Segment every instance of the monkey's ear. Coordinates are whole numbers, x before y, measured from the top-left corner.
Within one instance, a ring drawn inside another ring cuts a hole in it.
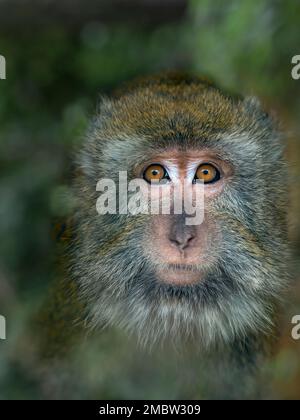
[[[274,111],[267,112],[260,100],[256,97],[252,96],[247,96],[249,97],[245,97],[243,103],[246,113],[254,115],[258,120],[263,121],[268,121],[271,123],[273,123],[277,121],[277,119],[276,115]]]
[[[247,112],[252,113],[259,115],[260,115],[261,118],[267,118],[270,116],[269,115],[264,108],[264,107],[261,102],[258,98],[253,96],[248,96],[250,97],[245,97],[244,102],[244,106]]]
[[[91,179],[91,181],[95,180],[97,176],[99,167],[99,156],[101,155],[102,141],[105,137],[103,134],[103,127],[108,120],[112,117],[113,111],[113,103],[114,101],[107,97],[101,96],[97,106],[96,112],[91,120],[85,135],[82,149],[75,158],[76,164],[81,176],[87,177]]]
[[[113,104],[113,100],[107,96],[101,95],[99,98],[96,110],[96,115],[98,118],[101,117],[105,118],[106,117],[110,117],[112,114]]]
[[[243,102],[246,109],[247,108],[249,110],[261,109],[262,108],[260,100],[257,97],[253,96],[248,96],[246,97],[245,97]]]

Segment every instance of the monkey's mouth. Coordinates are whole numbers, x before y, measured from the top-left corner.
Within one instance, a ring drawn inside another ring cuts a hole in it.
[[[196,265],[178,264],[170,264],[165,268],[161,269],[157,271],[157,276],[159,280],[165,283],[177,285],[185,285],[194,284],[198,283],[203,280],[203,274]]]

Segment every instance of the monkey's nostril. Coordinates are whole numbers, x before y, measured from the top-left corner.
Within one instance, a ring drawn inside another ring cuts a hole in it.
[[[183,250],[189,247],[195,237],[195,235],[191,234],[185,234],[187,235],[173,237],[169,237],[170,242],[174,245],[181,250]]]

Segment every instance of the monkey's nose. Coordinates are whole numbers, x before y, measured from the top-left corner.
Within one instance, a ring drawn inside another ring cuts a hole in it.
[[[177,232],[174,232],[170,234],[169,239],[172,245],[176,246],[179,250],[183,251],[184,250],[190,246],[195,236],[192,232],[185,232],[181,233]]]

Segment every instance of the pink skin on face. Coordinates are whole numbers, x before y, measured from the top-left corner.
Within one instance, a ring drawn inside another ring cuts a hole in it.
[[[137,176],[142,177],[146,168],[153,164],[159,164],[165,168],[170,178],[167,182],[171,189],[178,183],[185,184],[194,198],[197,186],[193,181],[198,167],[206,162],[212,165],[220,172],[220,179],[213,183],[204,184],[204,219],[202,223],[197,225],[187,226],[185,222],[186,215],[165,214],[151,215],[151,225],[145,243],[145,251],[154,265],[158,281],[179,285],[194,284],[203,280],[208,269],[215,260],[214,244],[220,242],[220,234],[216,222],[212,219],[209,209],[212,202],[222,191],[232,172],[231,166],[226,162],[221,160],[218,156],[207,151],[183,152],[173,150],[153,157],[142,165],[137,168]],[[163,200],[164,186],[151,185],[145,182],[145,193],[150,194],[156,200]]]

